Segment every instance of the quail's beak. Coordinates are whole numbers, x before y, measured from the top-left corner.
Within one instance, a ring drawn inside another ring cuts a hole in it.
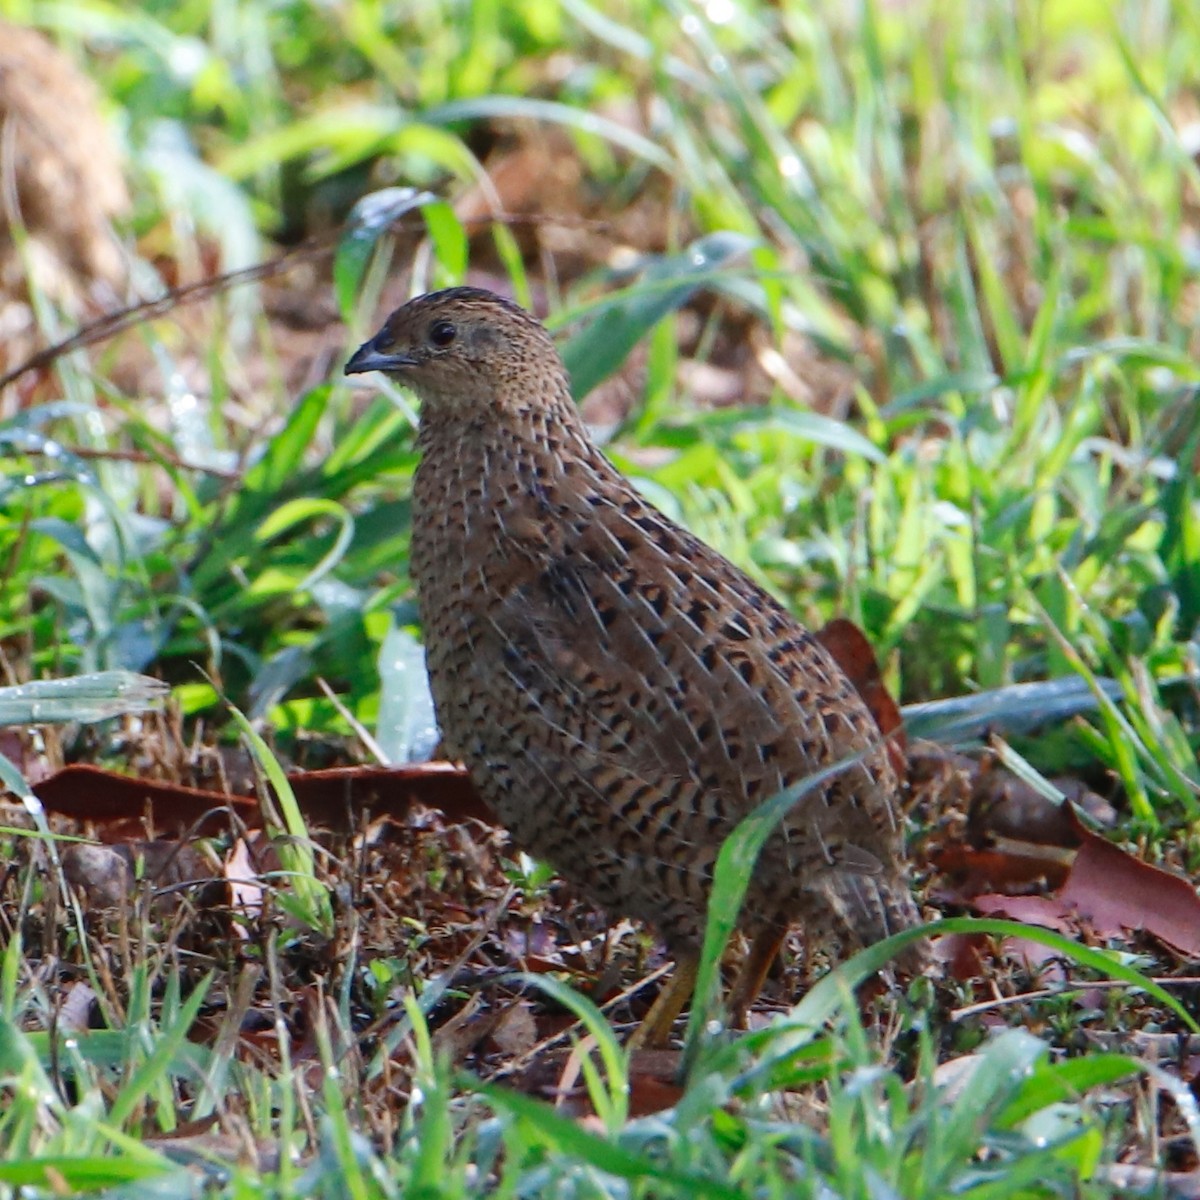
[[[360,374],[375,371],[390,372],[417,365],[417,360],[409,354],[381,351],[376,344],[379,338],[374,338],[362,344],[345,365],[344,371],[345,375]]]

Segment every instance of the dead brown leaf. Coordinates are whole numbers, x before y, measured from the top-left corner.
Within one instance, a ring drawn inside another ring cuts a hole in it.
[[[1142,929],[1184,958],[1200,959],[1200,897],[1189,880],[1143,861],[1073,820],[1079,845],[1059,889],[1051,895],[978,894],[968,902],[981,915],[1001,916],[1052,929],[1069,936],[1077,936],[1084,925],[1093,936],[1103,939],[1123,938]],[[1013,865],[1037,862],[1044,869],[1048,860],[1023,860],[994,851],[977,851],[955,846],[938,854],[939,866],[967,857],[976,883],[986,873],[1011,885],[1016,879]],[[1034,964],[1054,956],[1045,947],[1022,947],[1022,954]]]
[[[74,764],[33,786],[35,793],[48,812],[103,826],[106,840],[120,840],[140,831],[147,817],[154,828],[179,832],[190,829],[197,836],[211,835],[228,826],[231,813],[245,828],[261,828],[262,815],[256,798],[187,787],[179,784],[138,778],[84,764]],[[314,825],[342,830],[353,828],[365,810],[375,817],[405,818],[414,802],[442,811],[451,821],[475,819],[494,824],[494,818],[462,767],[446,761],[389,767],[353,767],[289,774],[288,779],[305,818]]]
[[[501,1053],[511,1060],[525,1055],[537,1044],[538,1036],[537,1025],[528,1002],[518,1000],[507,1007],[502,1013],[498,1022],[492,1031],[491,1036]]]
[[[1200,898],[1190,881],[1139,859],[1081,826],[1082,844],[1058,898],[1064,907],[1087,919],[1098,935],[1105,937],[1121,936],[1142,929],[1185,958],[1200,959]]]
[[[853,621],[838,617],[827,624],[814,635],[851,681],[886,739],[889,758],[899,777],[905,780],[907,773],[906,740],[900,710],[884,684],[873,649],[860,628]]]
[[[64,848],[61,856],[64,874],[69,883],[78,891],[87,909],[110,909],[125,905],[128,900],[132,877],[125,857],[112,847],[86,844],[73,844]]]
[[[172,907],[174,890],[185,884],[202,883],[212,878],[213,872],[205,858],[195,850],[176,841],[151,841],[140,840],[107,845],[72,844],[63,849],[62,858],[64,873],[69,882],[78,888],[87,906],[96,909],[123,907],[127,904],[135,879],[141,880],[160,890],[154,901],[157,910]]]
[[[1071,853],[1031,845],[1011,846],[981,849],[959,842],[950,842],[939,847],[930,854],[931,861],[951,887],[943,893],[959,899],[999,890],[1010,896],[1016,888],[1026,892],[1031,888],[1057,888],[1066,880],[1071,860]]]
[[[230,810],[245,824],[261,824],[257,801],[247,797],[234,797],[175,784],[137,778],[85,764],[74,764],[33,785],[33,791],[48,812],[101,826],[107,840],[123,840],[143,831],[146,816],[155,828],[177,832],[193,827],[198,835],[212,834],[228,826]]]

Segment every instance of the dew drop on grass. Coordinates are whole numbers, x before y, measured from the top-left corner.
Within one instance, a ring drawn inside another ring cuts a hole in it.
[[[172,39],[167,56],[169,69],[180,80],[190,81],[197,77],[208,63],[208,52],[203,42],[196,38],[182,37]]]

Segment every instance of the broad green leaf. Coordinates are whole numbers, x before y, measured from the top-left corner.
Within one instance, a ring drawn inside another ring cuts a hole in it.
[[[156,679],[122,670],[114,670],[55,680],[42,680],[12,687],[0,688],[0,725],[52,724],[72,721],[91,723],[126,714],[160,710],[169,690],[166,684]]]
[[[432,754],[439,736],[426,669],[424,646],[401,626],[393,624],[381,645],[378,658],[381,691],[375,738],[387,761],[396,764],[428,759]]]
[[[432,193],[408,187],[393,187],[371,193],[359,200],[346,223],[346,228],[336,250],[334,262],[334,285],[339,308],[345,320],[350,321],[354,312],[361,282],[372,253],[377,243],[400,218],[415,209],[442,203]]]
[[[1073,675],[1059,679],[1000,687],[985,692],[904,706],[902,711],[909,736],[927,738],[944,742],[964,741],[981,736],[989,730],[1014,733],[1063,721],[1078,714],[1094,711],[1100,704],[1085,680]],[[1096,682],[1112,700],[1120,699],[1120,687],[1111,680],[1100,679]]]
[[[620,367],[634,346],[668,313],[684,305],[710,275],[736,257],[747,254],[756,242],[740,233],[717,232],[700,239],[681,254],[648,261],[639,284],[597,306],[597,311],[588,324],[562,347],[562,356],[571,377],[573,395],[579,400]]]

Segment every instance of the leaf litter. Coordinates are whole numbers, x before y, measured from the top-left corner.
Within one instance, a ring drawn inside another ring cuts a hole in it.
[[[617,999],[612,1018],[631,1023],[648,1006],[652,981],[664,963],[659,948],[627,921],[612,929],[560,882],[540,874],[505,842],[463,770],[450,762],[292,771],[286,777],[321,849],[320,873],[341,908],[333,938],[321,939],[296,924],[279,897],[280,864],[256,793],[234,794],[75,763],[43,778],[33,790],[61,829],[97,839],[63,849],[64,872],[85,906],[93,935],[101,940],[136,918],[156,929],[154,937],[237,981],[256,962],[259,982],[242,1014],[241,1052],[258,1062],[279,1061],[278,1024],[262,970],[272,929],[287,930],[288,1059],[316,1063],[311,1024],[340,978],[349,985],[360,1056],[376,1054],[401,1013],[401,995],[419,979],[440,981],[441,995],[429,1012],[436,1045],[456,1063],[547,1097],[579,1116],[591,1111],[579,1075],[580,1043],[567,1044],[574,1020],[517,982],[518,972],[557,973],[601,1004]],[[1056,805],[999,766],[994,755],[967,756],[921,740],[905,746],[900,712],[885,690],[866,639],[847,621],[820,633],[860,688],[911,781],[910,803],[926,832],[919,845],[929,902],[940,911],[1003,916],[1044,926],[1089,944],[1145,952],[1145,936],[1172,961],[1200,959],[1200,898],[1182,876],[1141,860],[1089,828],[1071,803]],[[1098,992],[1035,942],[953,934],[938,949],[949,982],[979,986],[1019,1008],[1025,993],[1051,986],[1094,1006]],[[679,1099],[676,1052],[653,1051],[635,1056],[630,1077],[632,1111],[647,1113]],[[789,942],[801,967],[773,977],[751,1023],[760,1023],[803,984],[808,965],[796,934]],[[1076,795],[1089,818],[1111,816],[1097,797]],[[64,1000],[76,1013],[96,998],[70,990]],[[0,894],[0,913],[16,900],[11,888]],[[390,1071],[407,1073],[403,1050]]]

